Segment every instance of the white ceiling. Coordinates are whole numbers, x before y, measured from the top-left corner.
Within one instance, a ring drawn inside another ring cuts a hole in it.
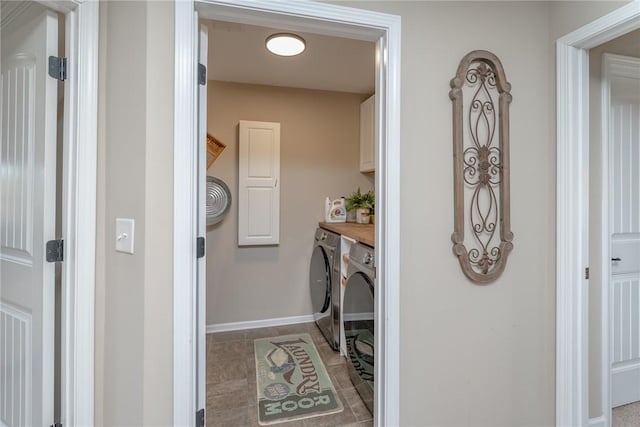
[[[293,57],[279,57],[267,51],[265,47],[265,40],[271,34],[284,31],[278,29],[218,21],[203,20],[209,29],[208,65],[207,69],[208,79],[234,82],[369,94],[374,92],[375,82],[375,43],[308,33],[295,32],[306,40],[306,50],[300,55]]]

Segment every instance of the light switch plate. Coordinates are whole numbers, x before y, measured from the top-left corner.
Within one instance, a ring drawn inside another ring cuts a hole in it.
[[[134,254],[134,227],[135,223],[133,219],[121,218],[116,218],[116,246],[116,251],[119,252],[131,254]]]

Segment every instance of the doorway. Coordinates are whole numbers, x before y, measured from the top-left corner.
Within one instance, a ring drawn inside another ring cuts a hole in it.
[[[589,352],[590,369],[589,386],[591,419],[603,412],[605,420],[610,420],[613,427],[640,424],[640,387],[640,175],[640,132],[638,128],[640,121],[640,30],[635,30],[590,50],[590,73],[592,90],[590,94],[591,124],[590,145],[590,261],[594,273],[590,281],[589,312],[590,347]]]
[[[224,425],[234,418],[237,424],[257,426],[258,413],[262,422],[316,416],[327,424],[342,425],[358,421],[373,421],[363,399],[372,400],[372,391],[365,387],[375,382],[371,371],[360,390],[366,397],[362,398],[350,379],[345,332],[341,332],[341,311],[349,300],[346,293],[359,285],[355,279],[347,286],[347,259],[352,239],[365,243],[373,255],[375,224],[357,224],[339,213],[343,203],[340,198],[357,193],[374,195],[375,165],[363,169],[361,148],[373,147],[373,139],[361,134],[360,127],[373,128],[373,111],[367,116],[365,105],[373,105],[375,86],[375,43],[297,31],[293,34],[303,40],[307,48],[297,56],[280,56],[268,51],[264,43],[274,35],[286,33],[288,29],[200,19],[201,30],[208,32],[208,59],[199,61],[207,66],[206,117],[202,100],[200,115],[206,125],[199,137],[225,148],[207,167],[207,178],[225,183],[231,202],[225,218],[213,217],[206,230],[207,397],[206,417],[208,425]],[[319,355],[304,369],[328,374],[320,395],[336,405],[319,404],[309,408],[294,407],[300,396],[294,391],[303,378],[294,367],[288,380],[277,376],[284,359],[267,362],[253,351],[270,345],[268,340],[294,334]],[[369,342],[373,346],[374,289],[372,285],[356,330],[346,331],[349,338],[363,330],[366,313],[370,313]],[[276,383],[289,384],[287,396],[277,400],[293,410],[280,412],[273,400],[261,394],[266,386]],[[334,219],[325,208],[327,197],[339,207]],[[365,348],[363,333],[357,349]],[[354,356],[359,368],[366,363]]]
[[[376,356],[381,361],[375,366],[378,372],[375,392],[376,408],[374,417],[376,425],[393,425],[398,423],[398,310],[397,306],[399,281],[398,260],[399,213],[397,209],[399,192],[399,22],[397,17],[355,9],[323,4],[284,4],[280,2],[261,2],[259,6],[241,1],[217,1],[213,2],[177,2],[176,7],[176,58],[194,58],[196,25],[193,14],[195,4],[200,17],[247,24],[285,27],[293,31],[310,31],[322,34],[376,42],[376,93],[380,95],[376,110],[376,151],[378,162],[375,186],[379,204],[385,208],[376,212],[376,232],[377,276],[380,292],[376,302],[375,315],[380,327],[376,337]],[[180,288],[176,287],[175,331],[186,331],[185,336],[177,332],[174,341],[174,424],[188,424],[195,420],[195,409],[203,406],[204,390],[195,390],[198,382],[196,347],[188,338],[190,330],[199,339],[204,336],[204,323],[196,321],[195,283],[197,269],[194,245],[197,213],[195,208],[190,211],[183,206],[195,206],[195,194],[187,194],[179,209],[174,209],[175,283],[183,283]],[[185,188],[193,188],[193,161],[196,147],[184,148],[185,135],[192,135],[187,139],[194,142],[195,104],[195,61],[189,65],[176,61],[176,129],[176,154],[174,171],[176,195]],[[185,278],[194,286],[188,293],[184,288]]]
[[[589,109],[588,101],[589,75],[589,50],[640,28],[640,9],[637,2],[633,2],[557,40],[557,166],[557,286],[556,405],[556,424],[578,426],[610,426],[609,363],[609,346],[601,346],[603,353],[601,368],[603,414],[590,418],[589,350],[589,291],[591,273],[589,263],[590,259],[589,206]],[[612,260],[601,258],[599,265],[608,266]],[[608,305],[602,303],[602,310],[608,310]],[[608,327],[601,330],[608,335]]]

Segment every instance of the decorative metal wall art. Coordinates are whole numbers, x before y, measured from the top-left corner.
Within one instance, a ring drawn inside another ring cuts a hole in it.
[[[490,52],[478,50],[470,52],[461,60],[455,77],[451,80],[449,96],[453,103],[454,192],[454,230],[452,234],[453,252],[458,258],[464,274],[476,284],[488,284],[497,279],[505,269],[508,255],[513,248],[513,234],[510,227],[509,133],[509,105],[512,99],[510,92],[511,86],[507,81],[502,65],[497,56]]]

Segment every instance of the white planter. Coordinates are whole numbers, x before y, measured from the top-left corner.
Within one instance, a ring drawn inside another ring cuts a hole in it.
[[[357,223],[364,224],[369,224],[370,220],[370,209],[366,208],[359,208],[357,209],[356,210],[356,217]]]

